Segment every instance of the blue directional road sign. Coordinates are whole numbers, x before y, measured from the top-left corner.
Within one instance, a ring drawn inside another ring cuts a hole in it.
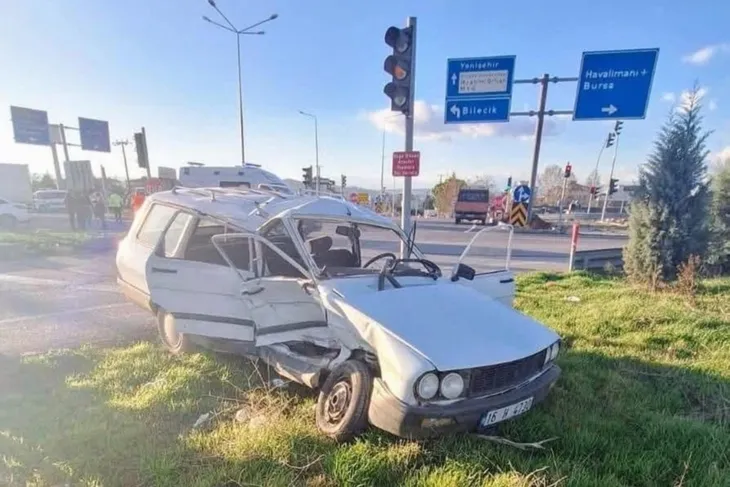
[[[481,98],[479,99],[468,99],[447,101],[445,111],[445,123],[465,123],[502,122],[508,120],[510,105],[510,98]]]
[[[446,99],[445,106],[445,123],[476,123],[505,122],[509,121],[509,117],[516,56],[496,56],[491,57],[448,59],[447,64]]]
[[[659,49],[638,49],[634,50],[612,51],[583,52],[574,110],[573,120],[586,120],[643,119],[646,115]]]
[[[82,150],[86,150],[106,152],[111,152],[109,126],[107,121],[96,120],[78,117],[80,138]]]
[[[531,192],[530,188],[526,185],[519,185],[514,189],[513,194],[513,199],[514,203],[528,203],[531,196]]]
[[[15,143],[20,143],[40,145],[51,145],[49,130],[48,116],[46,111],[32,109],[20,107],[11,106],[11,116]]]

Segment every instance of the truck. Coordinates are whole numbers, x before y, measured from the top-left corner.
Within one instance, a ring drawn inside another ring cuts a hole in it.
[[[489,190],[485,188],[464,188],[459,191],[454,209],[455,224],[459,224],[463,221],[479,221],[485,226],[490,218],[490,209]]]
[[[234,187],[257,189],[280,192],[286,194],[293,194],[291,188],[282,180],[274,174],[261,168],[261,165],[247,163],[243,165],[227,167],[223,166],[208,166],[196,164],[180,168],[178,180],[182,186],[195,188],[206,187]]]
[[[30,172],[27,164],[4,163],[0,163],[0,198],[16,203],[20,203],[30,205],[33,203],[33,195]]]

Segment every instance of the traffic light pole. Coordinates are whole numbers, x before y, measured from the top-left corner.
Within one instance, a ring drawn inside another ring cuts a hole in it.
[[[615,164],[617,156],[618,149],[620,137],[617,133],[616,138],[614,153],[609,177],[609,184],[606,190],[606,194],[604,199],[601,216],[601,222],[605,221],[605,217],[607,206],[608,201],[611,195],[611,183],[613,179]]]
[[[593,174],[598,174],[598,169],[601,157],[604,150],[606,146],[606,141],[603,141],[598,156],[595,168]],[[593,193],[590,193],[589,198],[587,209],[587,214],[590,214],[593,199],[594,195]],[[593,187],[596,187],[596,192],[597,190],[597,185],[593,183]]]
[[[414,107],[415,91],[416,63],[417,31],[417,22],[416,17],[408,17],[406,26],[412,28],[412,49],[410,73],[410,94],[408,104],[408,112],[405,118],[405,151],[409,152],[413,151],[414,128]],[[411,226],[411,209],[412,177],[404,176],[402,203],[401,228],[408,234],[410,234]],[[401,240],[400,249],[401,258],[406,258],[406,243]]]

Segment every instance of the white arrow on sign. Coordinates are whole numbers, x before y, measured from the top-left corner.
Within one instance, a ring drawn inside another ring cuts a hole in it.
[[[456,116],[457,119],[460,119],[461,110],[459,109],[457,105],[452,105],[451,109],[450,110],[453,115]]]
[[[609,115],[613,115],[618,109],[618,108],[611,104],[609,106],[601,108],[601,111],[608,114]]]
[[[457,75],[454,73],[451,78],[452,84],[454,84],[455,85],[457,81]]]

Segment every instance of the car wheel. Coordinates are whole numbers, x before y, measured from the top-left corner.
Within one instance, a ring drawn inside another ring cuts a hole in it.
[[[461,223],[461,219],[457,219],[459,218],[455,219],[455,224],[458,225]]]
[[[175,331],[173,316],[161,309],[157,310],[157,323],[159,336],[163,344],[171,353],[178,354],[193,351],[194,347],[188,335]]]
[[[16,218],[14,216],[10,215],[0,215],[0,228],[5,229],[14,229],[16,226],[18,222]]]
[[[362,362],[355,360],[348,360],[341,364],[330,373],[320,390],[316,410],[316,424],[320,431],[337,441],[346,441],[363,432],[368,426],[368,411],[372,389],[373,378],[371,370]]]

